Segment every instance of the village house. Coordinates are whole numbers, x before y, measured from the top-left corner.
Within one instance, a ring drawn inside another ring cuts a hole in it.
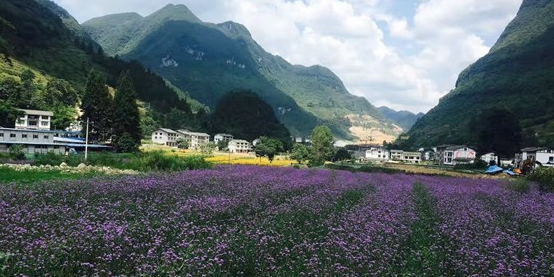
[[[443,156],[442,164],[449,165],[453,166],[457,164],[463,164],[472,163],[476,157],[476,151],[466,146],[449,146],[444,149]]]
[[[216,144],[221,141],[224,141],[229,142],[233,140],[234,139],[233,135],[221,133],[220,134],[216,134],[214,137],[214,141]]]
[[[152,139],[153,143],[160,144],[173,147],[177,146],[177,140],[179,137],[179,133],[170,129],[164,128],[159,128],[152,133]]]
[[[522,154],[521,155],[522,161],[529,160],[527,159],[532,159],[537,162],[543,165],[544,166],[550,166],[550,167],[554,166],[554,152],[552,149],[545,147],[528,147],[530,148],[525,148],[521,150]]]
[[[46,154],[50,152],[57,154],[64,154],[68,146],[67,143],[57,142],[54,140],[55,136],[55,132],[47,130],[30,130],[22,129],[0,128],[0,152],[5,153],[9,152],[9,148],[13,145],[21,145],[23,148],[23,153],[28,154]]]
[[[228,145],[229,152],[234,153],[247,153],[251,151],[252,151],[252,147],[250,143],[248,141],[244,140],[239,140],[233,139],[235,140],[231,140]]]
[[[366,151],[365,158],[372,161],[388,161],[389,159],[389,154],[388,150],[382,147],[373,147],[367,150]]]
[[[390,150],[390,159],[394,161],[402,161],[403,157],[404,150]]]
[[[491,152],[492,153],[488,153],[481,155],[480,159],[484,161],[489,164],[493,161],[496,163],[497,161],[497,155],[496,157],[495,153]]]
[[[53,116],[53,112],[47,111],[34,110],[18,109],[24,113],[24,115],[17,119],[15,123],[15,129],[39,130],[50,130],[51,126],[51,120]]]
[[[422,156],[420,152],[403,152],[401,161],[405,163],[416,164],[420,164],[422,160]]]
[[[188,142],[189,142],[189,147],[193,149],[197,149],[202,145],[208,144],[210,140],[210,135],[205,133],[193,132],[186,130],[182,129],[177,131],[179,134],[179,138],[181,138]]]

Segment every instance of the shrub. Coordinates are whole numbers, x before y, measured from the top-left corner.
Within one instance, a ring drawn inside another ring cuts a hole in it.
[[[49,165],[54,166],[59,165],[63,162],[66,162],[66,157],[61,155],[56,154],[52,152],[48,152],[47,154],[35,154],[35,156],[33,164],[38,165]]]
[[[24,147],[23,145],[16,144],[9,146],[9,157],[14,160],[23,160],[25,159],[25,155],[23,151]]]
[[[526,193],[530,191],[530,183],[528,180],[524,179],[518,179],[513,181],[512,181],[509,183],[508,188],[516,192],[522,193]]]
[[[141,153],[137,159],[131,162],[131,168],[138,170],[149,171],[172,171],[210,168],[212,164],[205,160],[203,156],[198,156],[180,157],[171,155],[167,155],[162,151],[153,151],[151,152]]]
[[[554,168],[540,167],[535,170],[531,175],[528,176],[529,180],[536,181],[539,185],[539,190],[543,192],[554,192]]]

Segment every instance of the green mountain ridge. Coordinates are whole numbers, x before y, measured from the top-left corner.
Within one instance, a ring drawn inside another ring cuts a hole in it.
[[[404,110],[398,111],[392,109],[384,106],[378,108],[381,113],[388,118],[394,121],[397,125],[401,127],[405,130],[409,130],[417,121],[417,120],[425,115],[424,113],[415,114],[409,111]]]
[[[524,0],[516,17],[507,27],[497,42],[491,49],[489,53],[471,65],[460,74],[455,89],[441,99],[439,104],[418,121],[409,132],[411,144],[415,146],[430,146],[448,143],[457,144],[471,144],[476,142],[476,137],[471,132],[472,124],[478,124],[478,114],[490,108],[503,108],[515,114],[525,134],[535,137],[541,145],[554,146],[554,50],[554,1],[542,0]]]
[[[226,93],[235,90],[249,90],[257,93],[270,104],[281,121],[290,129],[292,134],[299,136],[308,135],[317,124],[328,124],[338,138],[356,139],[350,130],[356,124],[381,130],[394,138],[398,133],[398,127],[383,115],[364,98],[351,95],[337,76],[328,69],[320,66],[305,67],[291,64],[280,57],[270,54],[254,41],[249,31],[243,25],[229,21],[220,24],[204,23],[189,15],[191,11],[182,5],[169,5],[147,17],[124,15],[110,15],[90,20],[82,24],[90,36],[102,45],[106,52],[111,55],[118,55],[127,60],[135,59],[162,76],[195,99],[213,108]],[[371,122],[354,122],[348,118],[356,115],[366,115],[372,118]]]

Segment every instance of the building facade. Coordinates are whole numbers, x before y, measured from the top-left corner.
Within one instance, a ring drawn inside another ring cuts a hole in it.
[[[193,149],[197,149],[202,145],[208,144],[210,140],[211,136],[209,134],[203,133],[193,132],[186,130],[182,129],[177,131],[180,138],[184,139],[185,141],[189,142],[189,147]]]
[[[403,152],[402,157],[402,162],[406,163],[415,164],[420,164],[422,160],[422,154],[419,152]]]
[[[20,111],[24,112],[24,115],[17,119],[15,123],[15,129],[21,129],[42,130],[51,130],[51,122],[53,115],[53,113],[49,111],[30,110],[20,109]]]
[[[214,137],[214,141],[216,144],[221,141],[224,141],[229,142],[233,140],[234,139],[233,135],[221,133],[220,134],[216,134]]]
[[[41,130],[11,129],[12,128],[0,128],[0,152],[5,153],[9,152],[9,148],[13,145],[22,145],[24,154],[46,154],[50,152],[57,154],[63,154],[66,152],[67,144],[55,142],[54,139],[55,133],[51,131]]]
[[[389,154],[388,150],[382,147],[373,147],[368,150],[366,150],[366,153],[365,158],[369,160],[380,161],[388,161],[390,157]]]
[[[544,166],[550,166],[550,167],[554,166],[554,152],[552,149],[545,147],[532,147],[528,148],[525,148],[521,150],[522,152],[521,156],[523,161],[527,160],[528,159],[532,159],[537,162],[538,162]]]
[[[167,146],[176,147],[177,145],[177,140],[179,137],[179,133],[170,129],[162,128],[155,130],[152,134],[152,139],[153,143],[166,145]]]
[[[228,145],[228,148],[231,153],[247,153],[253,150],[251,145],[248,141],[244,140],[231,140]]]
[[[466,146],[448,146],[444,151],[443,157],[442,164],[449,165],[453,166],[457,164],[463,164],[472,163],[476,157],[476,151]]]

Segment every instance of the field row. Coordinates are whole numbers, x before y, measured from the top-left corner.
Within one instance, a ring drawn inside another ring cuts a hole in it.
[[[0,185],[0,275],[13,276],[153,275],[206,276],[367,276],[476,275],[501,276],[550,275],[554,273],[554,197],[549,194],[541,194],[533,188],[527,193],[515,192],[503,181],[464,179],[396,174],[373,174],[339,171],[241,166],[227,166],[214,169],[144,176],[112,177],[77,181],[49,182],[33,185]]]

